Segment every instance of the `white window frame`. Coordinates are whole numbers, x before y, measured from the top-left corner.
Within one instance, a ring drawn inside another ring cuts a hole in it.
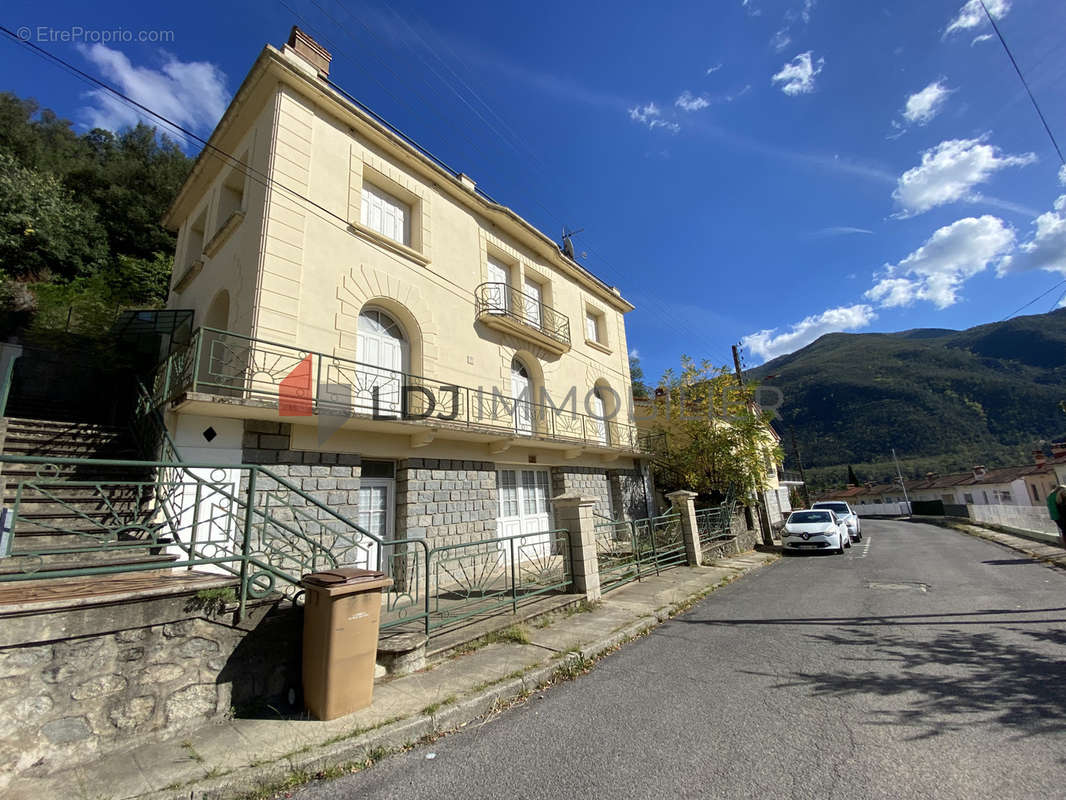
[[[411,228],[415,209],[413,204],[391,193],[370,181],[364,180],[361,193],[360,212],[360,225],[406,247],[412,247]],[[375,225],[375,211],[377,216]]]

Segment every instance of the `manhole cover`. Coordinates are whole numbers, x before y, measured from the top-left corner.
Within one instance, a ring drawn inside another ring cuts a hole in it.
[[[869,589],[879,589],[903,591],[907,590],[924,592],[929,592],[929,585],[920,582],[902,581],[870,581],[866,584]]]

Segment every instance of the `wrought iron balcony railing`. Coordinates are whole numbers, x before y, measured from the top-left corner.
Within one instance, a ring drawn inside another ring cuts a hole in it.
[[[505,283],[483,283],[475,289],[475,301],[476,315],[479,320],[499,318],[515,321],[570,348],[571,341],[569,320],[567,316],[541,302],[537,297],[523,292]]]
[[[784,482],[802,484],[803,482],[799,472],[781,469],[777,469],[777,475],[779,482]]]
[[[626,421],[577,412],[586,399],[578,392],[570,392],[558,407],[552,402],[538,403],[524,397],[515,398],[497,388],[470,388],[439,378],[430,378],[210,328],[196,330],[188,347],[173,354],[157,373],[151,393],[157,407],[190,392],[277,404],[281,416],[299,416],[324,413],[366,419],[399,421],[435,427],[497,433],[502,436],[540,438],[638,452],[651,450],[650,436]]]

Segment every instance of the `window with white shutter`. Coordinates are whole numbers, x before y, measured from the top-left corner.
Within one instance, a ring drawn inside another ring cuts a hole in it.
[[[598,326],[596,315],[588,310],[586,313],[586,338],[590,341],[599,341]]]
[[[370,183],[363,182],[360,221],[362,225],[406,246],[412,245],[410,232],[412,210],[410,205]]]

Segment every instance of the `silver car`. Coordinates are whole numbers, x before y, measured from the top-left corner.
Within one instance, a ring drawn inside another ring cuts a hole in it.
[[[833,511],[838,518],[844,521],[847,526],[851,540],[857,542],[862,540],[860,517],[850,508],[848,503],[841,501],[822,501],[812,504],[811,509],[821,509]]]
[[[784,551],[811,551],[828,550],[842,555],[845,548],[852,546],[846,524],[835,516],[834,511],[822,509],[792,511],[782,530],[782,544]]]

